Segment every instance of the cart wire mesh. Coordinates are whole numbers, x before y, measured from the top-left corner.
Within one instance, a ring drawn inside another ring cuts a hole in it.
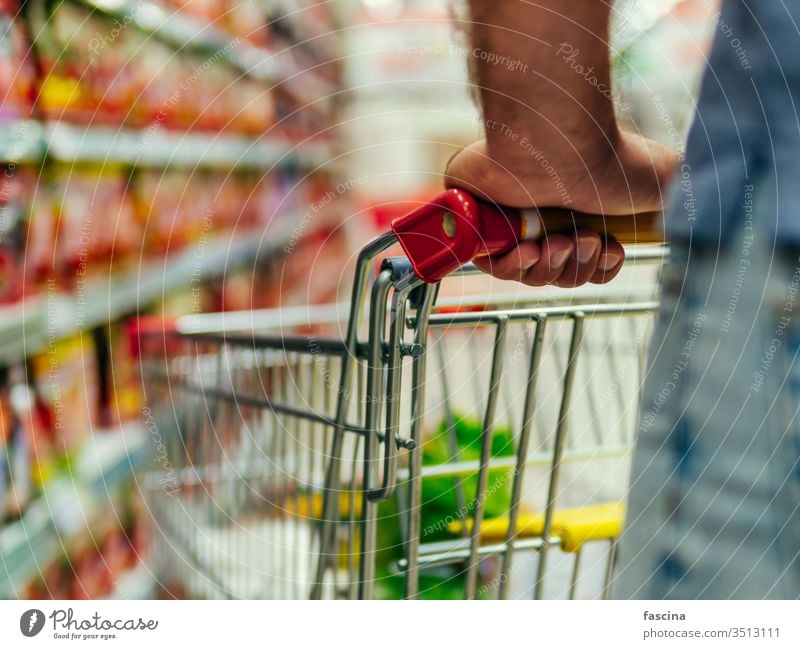
[[[219,314],[186,318],[176,331],[141,334],[148,403],[164,450],[155,469],[145,476],[161,580],[170,591],[202,598],[550,598],[607,597],[624,516],[628,469],[638,415],[638,392],[646,369],[645,354],[655,308],[655,276],[662,249],[631,255],[633,264],[650,267],[651,282],[638,292],[627,285],[618,289],[565,291],[543,298],[541,291],[517,292],[511,297],[461,296],[437,300],[440,286],[418,283],[402,259],[390,259],[369,285],[369,260],[389,243],[384,240],[361,253],[351,306],[291,312]]]

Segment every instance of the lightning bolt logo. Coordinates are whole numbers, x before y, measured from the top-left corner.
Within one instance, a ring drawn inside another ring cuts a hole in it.
[[[23,635],[27,637],[32,637],[41,632],[45,624],[45,617],[43,612],[38,609],[29,609],[20,615],[20,630]]]

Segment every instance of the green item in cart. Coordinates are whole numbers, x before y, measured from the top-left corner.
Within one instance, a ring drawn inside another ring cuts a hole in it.
[[[422,496],[420,518],[421,544],[457,538],[447,527],[455,521],[473,519],[477,501],[478,471],[477,464],[475,470],[462,475],[425,478],[422,482]],[[483,441],[483,426],[477,420],[456,416],[450,421],[442,421],[422,447],[422,464],[427,467],[462,462],[477,462],[480,458]],[[403,598],[403,577],[396,572],[397,561],[403,557],[402,527],[396,498],[380,504],[379,514],[376,577],[376,590],[379,596],[390,599]],[[463,565],[458,564],[420,573],[419,589],[420,597],[427,599],[462,599],[464,591]],[[506,514],[510,505],[513,468],[489,470],[484,497],[484,518],[496,518]],[[490,456],[495,459],[514,455],[514,438],[510,428],[502,427],[493,429]]]
[[[455,521],[473,519],[477,502],[478,473],[476,468],[474,472],[458,476],[435,477],[423,479],[422,483],[421,542],[429,542],[452,538],[452,533],[447,531],[447,526]],[[478,421],[455,417],[452,423],[441,422],[436,433],[423,447],[423,466],[434,466],[457,462],[477,462],[480,458],[483,436],[482,425]],[[489,471],[484,496],[484,518],[494,518],[504,515],[509,508],[513,469],[496,469]],[[509,428],[498,428],[493,431],[490,456],[495,459],[514,455],[513,435]],[[451,453],[452,443],[449,439],[455,439],[457,453]]]

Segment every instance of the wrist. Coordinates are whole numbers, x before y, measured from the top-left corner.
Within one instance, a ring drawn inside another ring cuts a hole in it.
[[[613,118],[604,124],[595,121],[569,129],[513,128],[506,125],[492,129],[487,128],[486,153],[489,158],[509,173],[522,176],[531,175],[540,175],[542,169],[580,170],[584,173],[601,171],[615,158],[620,147],[624,145],[624,135]]]

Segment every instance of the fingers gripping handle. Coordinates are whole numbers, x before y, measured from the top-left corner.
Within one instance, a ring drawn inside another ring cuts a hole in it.
[[[446,275],[479,256],[501,254],[510,250],[523,239],[537,239],[549,233],[560,232],[569,233],[584,228],[614,236],[622,243],[654,243],[663,241],[659,212],[626,216],[610,216],[582,214],[559,208],[532,208],[523,210],[498,206],[481,201],[461,189],[449,189],[429,203],[392,223],[392,229],[412,265],[417,276],[429,283],[441,281]]]

